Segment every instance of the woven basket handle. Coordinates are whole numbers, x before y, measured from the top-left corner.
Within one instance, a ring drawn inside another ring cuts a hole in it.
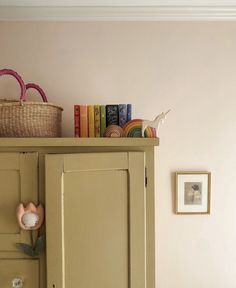
[[[26,88],[24,82],[20,76],[16,71],[9,69],[1,69],[0,72],[0,76],[6,75],[10,75],[14,77],[18,82],[20,84],[21,90],[21,94],[20,99],[21,99],[25,98],[26,90]]]
[[[31,88],[37,90],[41,96],[43,100],[43,102],[48,102],[47,98],[45,93],[41,87],[34,83],[30,83],[26,84],[26,90],[31,89]],[[26,101],[26,93],[25,96],[20,100]]]

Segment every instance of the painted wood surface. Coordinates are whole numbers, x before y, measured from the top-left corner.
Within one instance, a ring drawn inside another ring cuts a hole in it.
[[[12,286],[12,282],[15,278],[19,278],[23,280],[23,284],[22,288],[39,288],[39,261],[37,260],[15,259],[0,259],[0,287],[3,288],[9,288],[14,286]]]
[[[96,147],[100,146],[105,147],[115,147],[113,146],[119,147],[123,146],[130,147],[134,147],[141,146],[139,147],[154,146],[159,146],[159,138],[121,138],[117,139],[111,138],[0,138],[0,147],[67,147]]]
[[[145,156],[143,152],[118,152],[116,153],[102,153],[103,158],[107,160],[101,163],[101,154],[46,155],[46,199],[47,221],[47,242],[48,252],[47,256],[48,278],[48,288],[54,285],[59,288],[69,287],[74,288],[82,286],[89,288],[95,287],[99,288],[108,287],[146,288],[146,215],[145,188]],[[87,160],[94,165],[88,164]]]

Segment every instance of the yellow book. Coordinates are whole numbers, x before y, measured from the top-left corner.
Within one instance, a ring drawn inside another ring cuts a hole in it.
[[[88,124],[89,128],[89,137],[95,137],[94,122],[94,105],[88,105],[88,118],[89,126]]]

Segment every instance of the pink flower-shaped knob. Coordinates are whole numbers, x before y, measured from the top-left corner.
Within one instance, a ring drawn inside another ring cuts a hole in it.
[[[40,228],[43,223],[44,219],[44,208],[41,203],[37,206],[35,206],[31,201],[30,204],[29,202],[25,208],[21,202],[18,206],[16,211],[17,219],[19,225],[21,229],[26,230],[36,230]]]

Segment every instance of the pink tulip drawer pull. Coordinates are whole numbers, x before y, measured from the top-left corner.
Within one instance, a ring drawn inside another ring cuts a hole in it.
[[[24,206],[21,202],[18,206],[16,210],[17,221],[19,226],[22,230],[29,231],[30,233],[31,245],[23,243],[16,243],[17,248],[24,253],[30,256],[34,257],[39,255],[43,252],[45,244],[45,235],[41,235],[41,236],[38,235],[38,231],[42,225],[44,221],[44,208],[42,204],[40,204],[37,206],[31,202]]]
[[[23,279],[19,277],[17,277],[13,279],[12,282],[12,288],[22,288],[24,283],[23,284]]]
[[[32,202],[28,203],[26,207],[24,207],[24,205],[22,203],[18,205],[16,213],[17,215],[17,220],[19,225],[21,229],[26,230],[36,230],[40,228],[44,220],[44,209],[42,205],[43,204],[40,204],[36,207]]]

